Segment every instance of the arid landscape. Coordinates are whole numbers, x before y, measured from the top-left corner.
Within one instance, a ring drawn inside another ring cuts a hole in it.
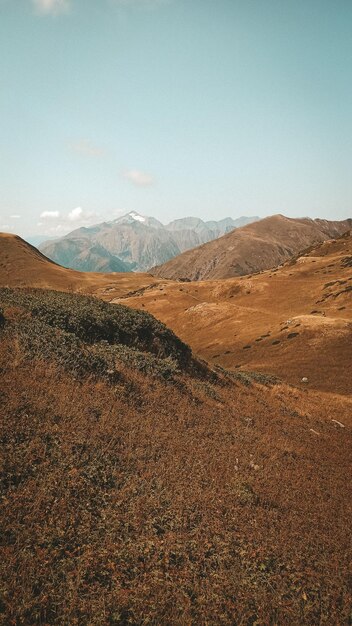
[[[0,0],[0,626],[352,626],[352,116],[352,2],[316,0]]]
[[[350,485],[352,429],[351,365],[352,310],[351,305],[352,237],[348,232],[340,238],[323,242],[276,268],[232,279],[189,282],[167,281],[148,274],[85,274],[57,266],[17,236],[0,236],[1,379],[2,465],[2,595],[0,624],[203,624],[212,623],[231,624],[347,624],[351,618],[351,544],[348,530],[352,503]],[[174,330],[181,341],[158,320]]]
[[[90,272],[85,273],[64,268],[49,260],[35,248],[15,235],[1,233],[0,238],[1,251],[0,262],[0,281],[2,285],[13,287],[33,287],[53,289],[89,294],[101,293],[118,295],[124,295],[129,291],[145,287],[157,281],[149,275],[140,273],[117,274],[117,278],[114,273],[105,274]]]
[[[302,378],[308,378],[306,386],[325,391],[335,391],[342,394],[351,392],[352,298],[352,238],[349,234],[339,239],[326,242],[276,268],[235,279],[178,283],[169,281],[143,288],[137,294],[121,300],[126,304],[147,310],[170,326],[182,339],[191,344],[196,353],[210,362],[232,369],[242,368],[273,373],[296,385],[301,383]]]
[[[275,267],[289,259],[305,248],[343,234],[352,228],[352,220],[348,219],[338,222],[323,220],[297,219],[288,218],[282,215],[275,215],[258,221],[241,228],[232,230],[224,237],[218,238],[211,242],[177,256],[166,263],[151,270],[154,275],[164,278],[190,280],[215,279],[221,279],[244,275]]]

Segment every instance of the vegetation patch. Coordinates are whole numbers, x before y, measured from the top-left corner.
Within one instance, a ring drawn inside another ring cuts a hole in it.
[[[259,372],[247,370],[235,371],[237,372],[231,371],[230,373],[233,378],[239,381],[248,386],[254,383],[252,382],[267,386],[272,386],[281,382],[279,378],[271,374],[267,374]]]
[[[116,365],[121,363],[146,374],[160,376],[166,379],[171,379],[176,375],[186,371],[197,376],[216,379],[215,373],[210,371],[205,363],[194,359],[190,348],[185,344],[168,328],[148,313],[135,310],[125,306],[108,304],[94,298],[52,291],[11,289],[3,288],[0,292],[0,304],[4,312],[0,321],[10,333],[15,333],[20,344],[22,357],[40,360],[53,361],[78,376],[87,375],[102,376],[113,382],[120,378]]]
[[[341,265],[343,268],[352,267],[352,256],[347,256],[343,258],[341,262]]]

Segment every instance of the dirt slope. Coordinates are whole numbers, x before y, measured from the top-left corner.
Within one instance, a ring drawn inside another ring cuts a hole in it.
[[[84,293],[95,293],[104,299],[107,296],[124,294],[159,281],[149,274],[119,273],[102,274],[98,273],[86,273],[64,268],[51,261],[32,246],[16,235],[0,233],[0,286],[17,287],[36,287]]]
[[[214,279],[245,275],[277,266],[301,251],[312,245],[342,234],[352,228],[352,219],[339,222],[330,222],[325,220],[295,219],[288,218],[281,215],[275,215],[245,226],[229,233],[222,237],[186,252],[151,270],[154,275],[169,279],[180,279],[195,280]]]
[[[283,267],[236,279],[184,283],[166,282],[124,301],[129,305],[146,309],[167,324],[201,356],[213,363],[217,363],[227,368],[246,368],[274,373],[291,383],[300,384],[303,377],[309,378],[305,386],[342,393],[351,393],[352,365],[352,235],[347,235],[340,239],[323,243],[301,258],[286,263]]]

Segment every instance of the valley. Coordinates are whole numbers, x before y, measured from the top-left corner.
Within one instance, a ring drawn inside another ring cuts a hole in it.
[[[281,267],[244,277],[222,281],[165,282],[143,289],[140,293],[122,300],[125,304],[147,310],[170,326],[181,337],[190,344],[195,352],[211,363],[232,369],[243,368],[272,373],[295,385],[302,385],[302,378],[307,378],[306,387],[346,394],[351,392],[352,298],[352,237],[348,235],[337,240],[320,244],[305,255],[288,262]]]

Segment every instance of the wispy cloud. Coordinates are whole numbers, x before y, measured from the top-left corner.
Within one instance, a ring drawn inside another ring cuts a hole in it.
[[[77,207],[65,214],[63,214],[58,211],[43,211],[40,215],[40,221],[37,222],[37,226],[44,235],[63,235],[69,232],[74,228],[91,225],[99,221],[99,215],[92,211],[86,211],[81,207]]]
[[[60,212],[58,211],[44,211],[40,214],[40,218],[43,219],[56,219],[60,217]]]
[[[71,151],[81,156],[88,157],[94,157],[99,158],[105,156],[106,150],[96,145],[90,141],[85,139],[83,139],[76,141],[69,143],[69,147]]]
[[[124,172],[123,177],[131,182],[138,187],[144,187],[151,186],[154,182],[154,178],[149,174],[145,172],[138,170],[132,169],[134,170],[129,170]]]
[[[12,219],[19,219],[22,217],[18,214],[13,214],[9,216],[11,220]]]
[[[70,0],[32,0],[32,3],[37,13],[43,15],[51,15],[55,16],[61,14],[69,12],[71,5]]]

